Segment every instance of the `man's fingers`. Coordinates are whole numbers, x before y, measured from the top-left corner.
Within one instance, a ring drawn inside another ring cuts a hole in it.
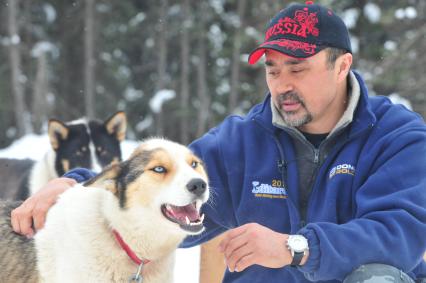
[[[248,240],[246,234],[239,234],[239,235],[231,239],[231,240],[227,242],[226,247],[224,247],[224,252],[223,250],[224,255],[226,258],[230,257],[233,252],[238,249],[247,244]]]
[[[15,223],[14,224],[13,228],[16,233],[22,234],[28,237],[32,237],[34,234],[34,232],[32,228],[32,219],[31,212],[27,211],[25,207],[23,208],[19,207],[12,211],[12,223]]]
[[[226,257],[226,262],[230,271],[233,272],[235,269],[238,262],[243,258],[253,253],[252,248],[248,245],[244,245],[235,250],[233,252],[229,257]]]
[[[18,207],[11,211],[11,221],[13,230],[17,233],[27,235],[25,236],[31,237],[34,233],[33,229],[32,228],[32,212],[34,205],[32,198],[29,198],[23,203]]]
[[[238,259],[240,260],[236,263],[235,267],[235,271],[240,272],[244,271],[246,268],[252,265],[256,264],[255,257],[253,253],[242,257],[242,258]]]
[[[14,232],[28,236],[34,235],[33,223],[36,230],[43,228],[47,213],[49,209],[56,201],[59,195],[72,186],[76,184],[75,180],[67,178],[58,178],[50,181],[36,193],[25,201],[21,206],[12,211],[11,216],[11,221]]]
[[[18,220],[17,220],[15,215],[14,217],[14,210],[12,210],[11,215],[11,223],[13,231],[17,233],[20,233],[20,229]]]
[[[19,222],[21,234],[22,234],[30,238],[34,236],[34,231],[32,228],[33,223],[32,218],[30,215],[29,217],[25,217],[20,220]]]
[[[224,238],[219,245],[219,249],[222,253],[226,250],[229,243],[230,242],[236,237],[237,237],[246,232],[247,228],[247,224],[233,229],[226,233]]]
[[[37,231],[43,228],[44,226],[45,221],[47,213],[50,207],[50,205],[43,203],[42,204],[35,207],[33,214],[33,222],[35,230]]]

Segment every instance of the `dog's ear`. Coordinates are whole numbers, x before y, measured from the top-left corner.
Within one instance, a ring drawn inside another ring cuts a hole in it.
[[[50,119],[48,123],[48,134],[52,148],[56,151],[59,147],[60,140],[66,140],[68,136],[69,132],[69,128],[62,122],[58,120],[54,119]]]
[[[119,111],[113,115],[104,122],[104,125],[108,133],[112,135],[115,135],[118,141],[122,141],[125,139],[127,124],[127,120],[126,115],[123,111]]]
[[[104,169],[101,173],[84,183],[85,188],[86,187],[93,187],[104,188],[109,191],[111,191],[114,195],[118,195],[117,180],[118,177],[121,173],[121,164],[112,164]]]

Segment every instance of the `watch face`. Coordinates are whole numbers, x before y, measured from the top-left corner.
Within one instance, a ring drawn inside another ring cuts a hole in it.
[[[290,235],[288,239],[288,244],[289,248],[293,250],[295,252],[302,252],[308,249],[308,243],[305,237],[304,237],[300,235]]]

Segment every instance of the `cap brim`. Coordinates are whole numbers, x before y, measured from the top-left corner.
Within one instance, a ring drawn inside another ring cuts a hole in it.
[[[281,40],[276,40],[265,42],[258,47],[250,53],[248,60],[248,64],[254,64],[262,57],[266,50],[271,49],[282,53],[291,57],[297,58],[301,59],[310,57],[316,54],[327,46],[322,46],[314,44],[304,42],[285,39],[279,39]]]

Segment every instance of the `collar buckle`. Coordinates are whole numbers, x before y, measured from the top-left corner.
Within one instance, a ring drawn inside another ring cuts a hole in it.
[[[143,282],[143,278],[142,275],[141,275],[144,264],[144,262],[141,262],[137,269],[135,274],[132,274],[129,278],[128,283],[136,282],[137,283],[141,283]]]

